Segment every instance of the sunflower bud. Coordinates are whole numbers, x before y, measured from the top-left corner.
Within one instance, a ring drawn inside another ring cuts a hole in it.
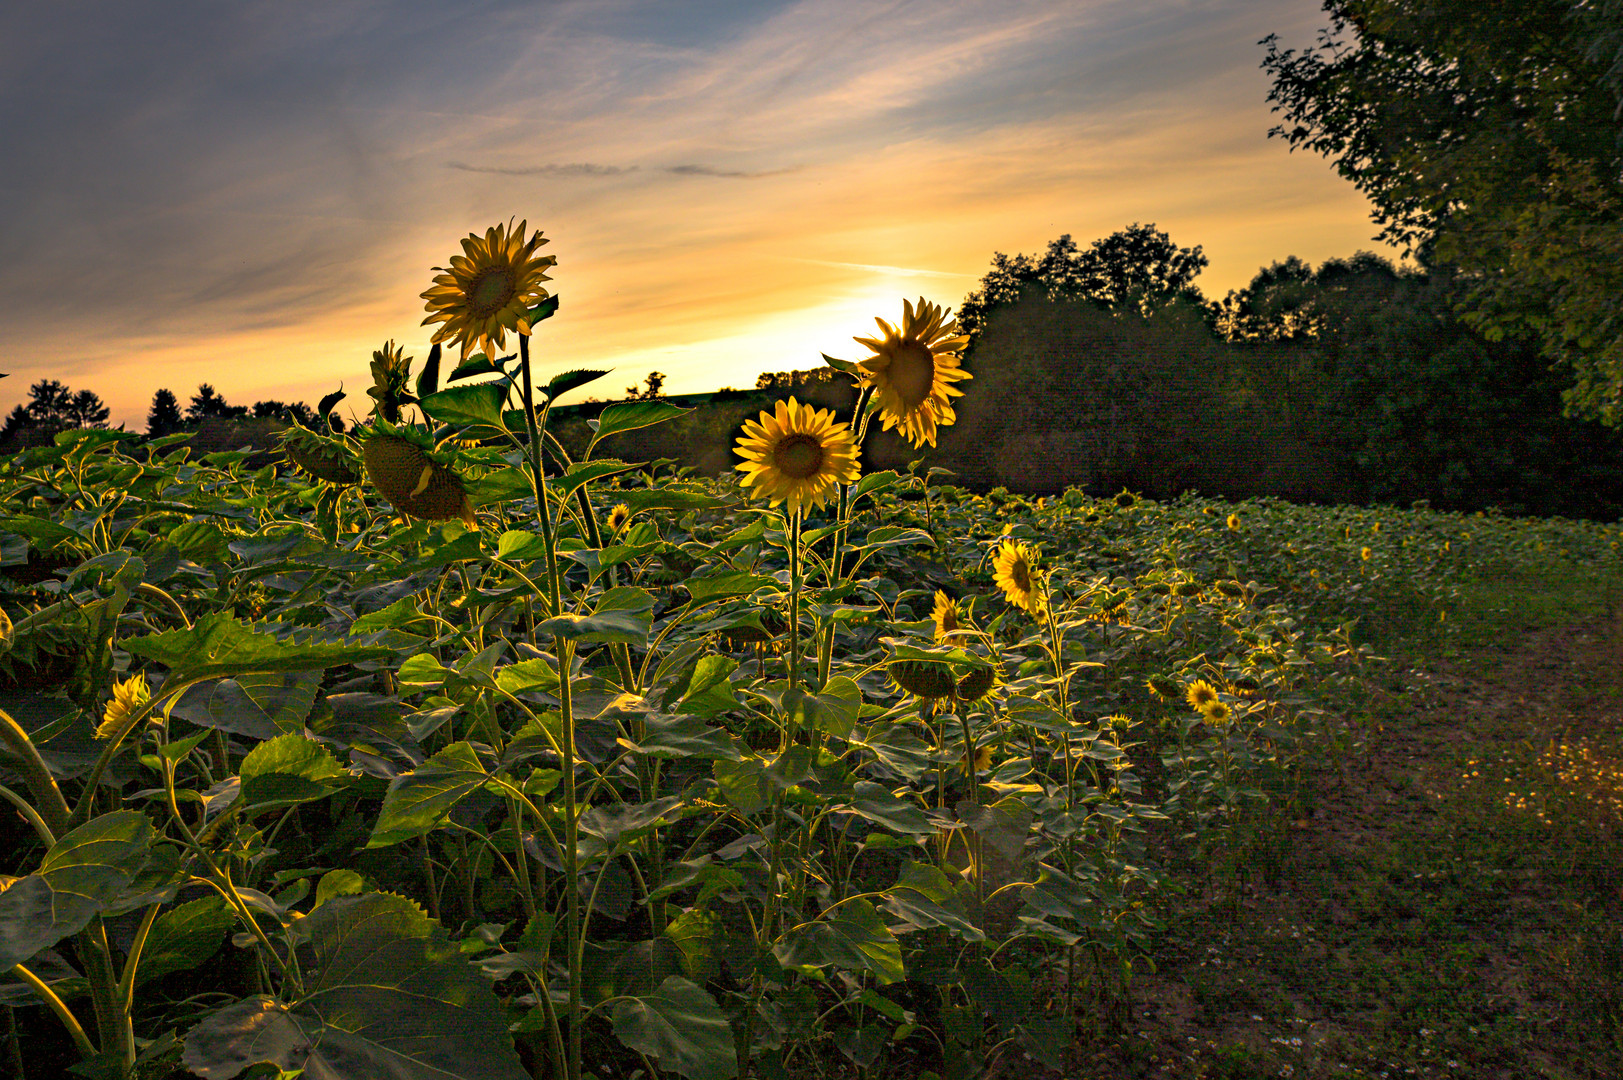
[[[283,431],[281,438],[281,449],[287,460],[302,472],[315,479],[339,486],[355,484],[362,478],[353,453],[343,441],[325,437],[295,423]]]
[[[123,728],[133,714],[150,700],[150,691],[143,673],[138,674],[114,686],[113,697],[106,706],[102,724],[96,729],[95,737],[99,739],[109,738]]]

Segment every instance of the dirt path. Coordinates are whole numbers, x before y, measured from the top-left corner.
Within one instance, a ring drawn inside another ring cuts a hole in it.
[[[1190,895],[1157,960],[1160,970],[1136,976],[1127,1031],[1099,1037],[1083,1050],[1082,1075],[1164,1077],[1459,1077],[1501,1080],[1623,1078],[1623,853],[1623,624],[1598,621],[1532,632],[1504,645],[1390,672],[1372,713],[1373,753],[1321,783],[1303,817],[1281,828],[1281,857],[1272,865],[1250,864]]]

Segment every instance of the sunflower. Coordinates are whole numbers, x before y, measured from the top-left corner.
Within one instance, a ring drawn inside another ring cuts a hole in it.
[[[607,523],[610,536],[616,536],[624,528],[631,515],[631,511],[627,503],[618,503],[611,509]]]
[[[103,723],[95,731],[96,738],[105,739],[120,731],[133,715],[150,700],[150,691],[144,673],[138,673],[130,678],[115,684],[112,698],[105,707]]]
[[[1203,712],[1211,705],[1218,701],[1217,690],[1204,680],[1197,680],[1188,686],[1186,693],[1186,699],[1192,707]]]
[[[526,241],[527,220],[514,229],[509,225],[492,226],[482,238],[472,232],[462,243],[464,254],[452,257],[450,267],[438,267],[433,286],[421,295],[430,314],[422,323],[444,322],[430,340],[435,344],[448,340],[461,344],[461,358],[465,360],[472,348],[481,347],[494,359],[504,343],[507,330],[527,337],[532,332],[527,309],[550,295],[539,283],[551,280],[544,271],[557,263],[554,256],[536,256],[535,251],[547,242],[539,229]]]
[[[1232,719],[1232,712],[1229,706],[1221,701],[1213,701],[1202,710],[1205,720],[1214,725],[1225,725]]]
[[[1036,569],[1038,553],[1031,545],[1004,541],[994,562],[994,581],[1002,589],[1008,602],[1035,615],[1043,609],[1043,600],[1039,586],[1039,576]]]
[[[963,395],[952,383],[973,377],[960,367],[959,352],[970,338],[959,335],[957,321],[947,321],[945,309],[919,298],[917,308],[904,299],[904,317],[900,331],[876,317],[884,338],[854,338],[876,355],[859,362],[862,386],[875,388],[885,429],[896,429],[914,446],[935,445],[937,427],[951,425],[957,420],[948,398]]]
[[[745,420],[743,436],[734,450],[746,460],[736,466],[756,496],[768,498],[773,506],[786,502],[788,512],[799,513],[810,506],[822,506],[840,483],[854,483],[860,475],[855,442],[847,424],[834,422],[832,410],[817,410],[792,398],[777,402],[775,414],[761,411],[759,422]]]
[[[958,605],[943,591],[936,590],[932,615],[936,628],[936,640],[941,641],[946,640],[960,629]]]
[[[459,518],[471,528],[478,527],[465,479],[448,465],[432,456],[428,450],[406,435],[385,429],[378,429],[367,435],[363,443],[363,461],[368,478],[389,503],[402,514],[428,520]]]
[[[1239,531],[1241,527],[1241,517],[1236,513],[1231,513],[1228,517],[1226,521],[1227,528],[1231,531]]]
[[[399,423],[401,405],[416,400],[410,395],[407,385],[413,358],[403,356],[403,347],[397,347],[391,338],[380,350],[374,351],[370,367],[375,384],[366,392],[376,400],[373,411],[392,423]]]

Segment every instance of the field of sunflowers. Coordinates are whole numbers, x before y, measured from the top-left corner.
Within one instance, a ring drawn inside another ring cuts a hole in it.
[[[1356,757],[1367,734],[1355,706],[1373,632],[1448,635],[1459,592],[1487,569],[1616,559],[1616,526],[1405,510],[1087,496],[1040,499],[963,490],[933,470],[864,472],[859,448],[874,419],[923,448],[953,419],[950,397],[973,391],[949,313],[921,299],[852,361],[828,360],[862,388],[853,417],[788,402],[743,426],[736,477],[711,478],[612,457],[616,437],[681,413],[662,400],[605,407],[586,453],[572,458],[546,431],[549,402],[604,373],[531,377],[530,333],[558,307],[540,284],[551,264],[523,224],[472,236],[425,296],[437,339],[421,372],[391,343],[375,354],[372,416],[346,433],[290,428],[280,462],[252,468],[248,451],[192,457],[176,441],[78,429],[0,463],[0,798],[0,983],[8,1067],[19,1076],[205,1077],[455,1078],[852,1075],[968,1078],[1010,1052],[1061,1070],[1075,1024],[1116,1010],[1157,948],[1174,847],[1220,869],[1293,816],[1309,770]],[[440,347],[462,351],[441,385]]]

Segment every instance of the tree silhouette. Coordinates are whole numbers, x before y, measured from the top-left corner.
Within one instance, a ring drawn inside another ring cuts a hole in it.
[[[183,425],[183,419],[175,396],[171,390],[161,388],[155,392],[147,421],[147,434],[152,437],[160,437],[180,430]]]
[[[251,408],[251,415],[256,418],[289,418],[307,427],[314,426],[316,416],[315,411],[303,402],[286,403],[276,400],[256,401]]]
[[[26,433],[36,433],[27,437],[27,441],[46,441],[60,431],[78,428],[104,428],[111,411],[94,392],[86,390],[75,392],[58,380],[41,380],[30,387],[30,401],[25,405],[15,407],[0,432],[0,442],[12,443],[24,439]]]
[[[211,384],[204,383],[199,386],[197,394],[193,396],[185,414],[186,421],[195,422],[210,418],[239,418],[245,416],[248,410],[243,406],[231,406],[216,391]]]
[[[646,387],[640,390],[635,384],[627,387],[627,400],[654,400],[663,396],[662,391],[666,376],[662,373],[657,371],[651,371],[645,379]]]
[[[1115,313],[1149,315],[1178,302],[1205,308],[1205,302],[1193,280],[1208,263],[1200,246],[1179,248],[1152,224],[1135,224],[1094,242],[1082,251],[1067,233],[1051,242],[1043,256],[994,254],[992,267],[982,279],[979,288],[964,300],[957,317],[960,327],[971,336],[980,334],[991,311],[1033,297],[1053,302],[1076,302]]]

